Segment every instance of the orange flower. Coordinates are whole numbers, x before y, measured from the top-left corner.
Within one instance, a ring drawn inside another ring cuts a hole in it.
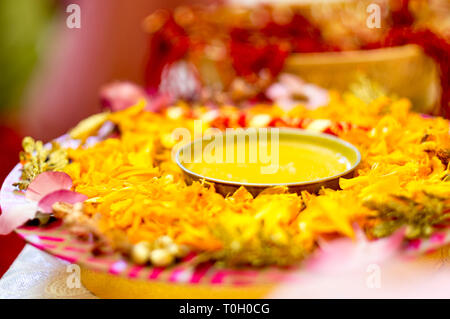
[[[73,179],[74,190],[89,196],[84,212],[97,221],[99,229],[107,235],[120,229],[132,244],[142,241],[151,242],[162,236],[168,235],[178,244],[184,244],[200,252],[216,253],[215,258],[221,258],[232,263],[285,264],[301,258],[314,249],[317,238],[329,235],[354,237],[353,224],[377,214],[365,206],[366,201],[383,201],[390,195],[411,196],[425,191],[447,199],[450,195],[449,184],[443,178],[450,170],[442,158],[442,150],[450,150],[449,123],[441,118],[426,119],[409,111],[409,102],[405,100],[392,100],[386,97],[380,98],[367,105],[350,94],[342,97],[334,93],[329,106],[310,111],[299,107],[285,114],[275,106],[261,106],[252,110],[252,115],[262,112],[292,117],[300,114],[310,118],[327,118],[373,128],[366,131],[355,127],[341,133],[341,137],[356,145],[362,153],[362,162],[355,178],[340,180],[341,191],[323,190],[317,195],[307,193],[289,194],[279,189],[265,192],[255,198],[243,187],[227,198],[216,193],[213,186],[196,183],[186,186],[181,172],[171,158],[171,149],[175,143],[171,134],[174,129],[180,127],[193,128],[193,119],[187,116],[188,110],[184,104],[168,109],[164,115],[145,111],[142,103],[122,111],[109,114],[108,119],[117,125],[121,133],[120,138],[110,138],[89,147],[69,150],[70,164],[64,169]],[[199,108],[191,112],[201,117],[209,109]],[[226,114],[237,114],[240,110],[227,107]],[[204,129],[213,123],[213,119],[204,123]]]

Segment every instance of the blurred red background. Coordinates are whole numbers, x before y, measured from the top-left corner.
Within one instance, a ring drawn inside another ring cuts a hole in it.
[[[142,27],[142,22],[148,14],[160,8],[172,8],[183,2],[179,0],[135,0],[131,2],[127,0],[1,0],[0,5],[0,103],[0,178],[1,183],[18,161],[22,137],[28,135],[47,141],[60,135],[82,119],[99,111],[99,92],[102,85],[116,80],[129,81],[143,85],[144,77],[144,66],[148,56],[149,39]],[[6,236],[0,236],[0,277],[6,271],[25,243],[14,234]],[[70,14],[66,10],[68,4],[78,4],[81,9],[81,28],[69,28],[65,22]]]
[[[0,179],[2,182],[9,172],[18,162],[17,155],[21,148],[21,136],[13,128],[0,124],[0,145],[2,145],[3,150],[0,154]],[[9,266],[14,260],[23,247],[25,242],[14,233],[6,236],[0,236],[0,245],[1,249],[0,254],[0,278]]]

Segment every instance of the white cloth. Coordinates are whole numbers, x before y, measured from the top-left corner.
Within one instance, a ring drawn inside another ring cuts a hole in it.
[[[25,298],[40,299],[56,299],[60,298],[71,299],[86,299],[97,298],[82,286],[78,288],[72,288],[67,283],[67,277],[74,273],[68,271],[68,263],[58,259],[30,245],[26,245],[9,269],[0,280],[0,299],[18,298],[19,299]]]
[[[300,285],[285,283],[268,297],[281,298],[398,298],[450,298],[450,269],[448,264],[450,247],[441,251],[433,258],[425,258],[419,262],[391,263],[380,268],[382,274],[379,289],[372,289],[366,285],[369,277],[373,275],[364,269],[351,276],[334,276],[323,278],[311,277]],[[70,299],[90,299],[97,298],[84,287],[76,288],[70,288],[68,277],[73,274],[68,267],[69,263],[58,259],[27,244],[9,269],[0,280],[0,299],[12,298],[55,299],[61,298]]]

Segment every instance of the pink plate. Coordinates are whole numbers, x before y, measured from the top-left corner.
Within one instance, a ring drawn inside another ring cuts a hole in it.
[[[259,284],[273,284],[288,276],[296,267],[291,267],[282,269],[273,267],[259,268],[244,268],[234,269],[219,267],[212,262],[208,262],[199,264],[195,262],[195,255],[188,256],[181,262],[171,267],[165,268],[146,266],[138,266],[131,263],[119,254],[115,254],[96,256],[92,254],[93,242],[83,241],[68,232],[60,222],[55,222],[45,227],[29,226],[23,226],[15,231],[25,240],[34,246],[56,257],[70,262],[79,264],[89,269],[128,278],[175,283],[207,284],[218,285],[223,284],[235,286]],[[18,164],[10,173],[3,183],[0,193],[0,202],[3,212],[11,207],[24,204],[26,201],[24,192],[20,192],[12,185],[20,179],[22,165]],[[416,240],[408,242],[404,248],[406,253],[417,254],[432,252],[450,242],[450,232],[446,230],[432,235],[428,240]],[[67,135],[57,139],[67,146],[74,142],[67,139]]]
[[[210,284],[216,285],[220,284],[241,285],[262,284],[278,282],[290,272],[286,269],[272,268],[257,269],[228,269],[215,266],[213,262],[209,262],[198,264],[194,263],[195,255],[191,254],[180,263],[168,268],[135,265],[128,261],[119,254],[96,256],[92,254],[93,242],[83,241],[70,234],[61,223],[57,221],[47,226],[23,226],[16,230],[19,236],[35,247],[59,258],[70,262],[79,264],[89,269],[126,277],[152,281],[156,280],[173,283]],[[0,194],[0,201],[2,209],[25,202],[24,193],[19,192],[12,184],[19,180],[21,173],[21,167],[19,163],[4,181]]]

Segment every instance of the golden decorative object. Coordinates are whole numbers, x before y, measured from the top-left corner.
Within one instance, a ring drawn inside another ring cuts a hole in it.
[[[192,299],[229,299],[240,298],[251,299],[262,298],[268,295],[270,291],[274,289],[275,284],[260,284],[240,286],[238,285],[221,285],[199,284],[179,283],[175,284],[170,282],[141,280],[115,276],[104,272],[97,272],[82,266],[81,271],[81,279],[82,283],[85,287],[99,298],[112,299]]]
[[[298,75],[307,82],[311,82],[323,87],[343,91],[348,90],[349,86],[362,74],[374,81],[379,83],[390,93],[410,99],[415,111],[426,113],[432,111],[438,102],[440,94],[440,88],[437,68],[433,60],[425,55],[420,47],[413,45],[404,45],[406,46],[378,49],[340,52],[306,53],[292,54],[286,61],[284,71]]]

